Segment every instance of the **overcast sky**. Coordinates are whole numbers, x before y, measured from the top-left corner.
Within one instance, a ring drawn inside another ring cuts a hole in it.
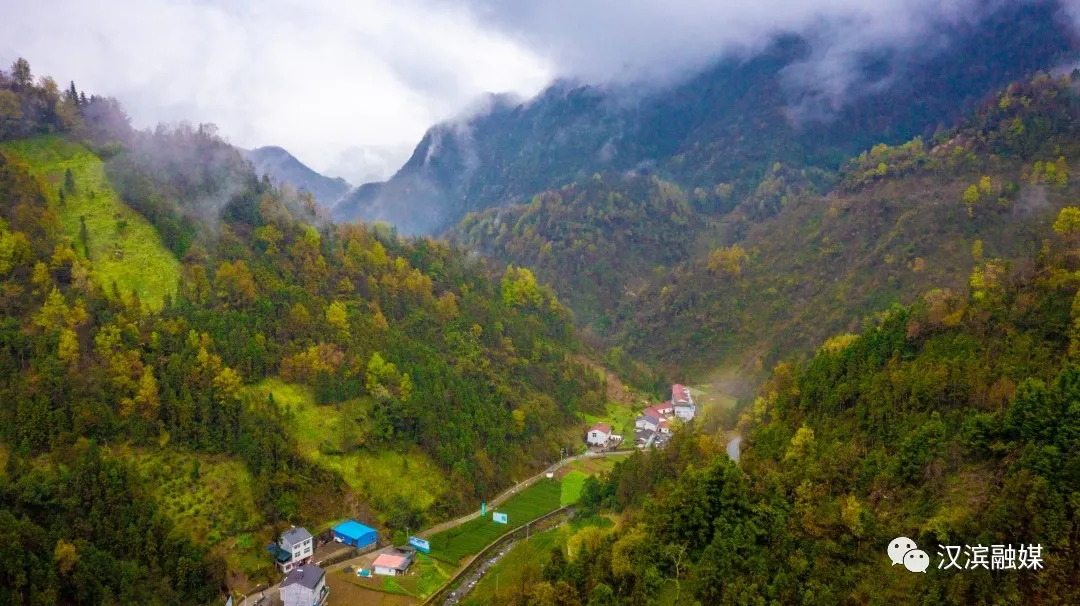
[[[388,176],[404,161],[429,125],[456,115],[487,90],[532,96],[556,76],[576,77],[589,82],[669,79],[701,66],[722,52],[752,52],[778,31],[811,31],[817,46],[808,81],[842,95],[851,54],[870,45],[900,47],[934,44],[934,26],[973,18],[985,4],[1022,0],[453,0],[53,0],[14,0],[0,21],[0,59],[7,65],[16,55],[28,58],[36,74],[50,74],[63,84],[74,79],[82,90],[119,97],[139,128],[162,121],[214,122],[234,144],[246,147],[281,145],[317,170],[358,183]]]

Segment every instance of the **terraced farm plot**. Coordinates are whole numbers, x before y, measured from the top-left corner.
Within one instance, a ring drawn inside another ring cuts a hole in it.
[[[474,519],[460,526],[434,535],[430,539],[432,557],[451,563],[456,563],[466,556],[474,554],[480,551],[499,537],[513,529],[559,508],[562,491],[561,482],[553,480],[541,480],[494,509],[489,509],[487,516]],[[508,517],[508,524],[494,523],[492,512],[506,513]]]
[[[0,152],[26,164],[31,174],[45,181],[45,191],[50,205],[59,215],[66,235],[81,258],[89,257],[92,264],[91,275],[107,294],[111,294],[114,281],[123,296],[135,292],[144,305],[159,309],[166,294],[174,293],[180,276],[179,262],[164,245],[157,230],[143,217],[122,202],[107,180],[102,160],[84,147],[55,136],[45,136],[27,140],[7,142],[0,146]],[[63,205],[58,198],[65,181],[65,172],[70,169],[74,180],[74,191],[65,192]]]

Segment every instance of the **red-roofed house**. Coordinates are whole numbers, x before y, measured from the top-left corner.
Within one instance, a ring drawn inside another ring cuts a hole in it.
[[[653,408],[662,416],[667,416],[673,414],[674,410],[673,402],[670,400],[660,404],[655,405],[651,408]]]
[[[675,416],[685,421],[691,421],[696,415],[696,406],[689,391],[685,386],[675,383],[672,387],[672,399]]]
[[[612,431],[611,426],[606,423],[598,422],[589,428],[586,440],[588,444],[595,445],[603,445],[607,443],[611,437]]]
[[[397,576],[406,572],[412,561],[412,554],[407,553],[403,554],[399,553],[382,553],[374,561],[372,565],[375,574],[391,576]]]
[[[657,432],[661,433],[666,434],[670,433],[670,428],[669,421],[665,418],[661,418],[657,426]]]

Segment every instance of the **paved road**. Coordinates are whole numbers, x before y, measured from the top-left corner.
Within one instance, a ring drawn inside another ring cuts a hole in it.
[[[741,444],[742,436],[737,436],[728,442],[726,449],[728,456],[738,463],[740,459],[741,449]]]
[[[515,485],[488,502],[488,509],[492,510],[506,500],[544,477],[549,473],[553,473],[562,467],[574,461],[599,457],[622,456],[628,455],[632,451],[617,451],[595,452],[590,451],[573,457],[566,458],[552,465],[545,470]],[[436,525],[414,535],[424,538],[461,525],[480,516],[478,510],[467,515]],[[265,594],[265,598],[259,605],[272,604],[280,589],[280,585],[276,585],[262,592],[258,592],[246,598],[240,603],[244,606],[255,606],[259,596]],[[324,568],[327,573],[342,569],[350,565],[354,566],[365,556],[359,556]]]

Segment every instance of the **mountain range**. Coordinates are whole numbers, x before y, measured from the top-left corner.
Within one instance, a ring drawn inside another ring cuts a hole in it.
[[[947,126],[991,92],[1013,80],[1072,58],[1072,31],[1054,3],[1007,3],[982,21],[961,24],[941,32],[945,44],[920,51],[866,53],[851,79],[858,84],[840,101],[795,84],[813,49],[805,39],[791,35],[777,38],[766,50],[750,58],[728,58],[672,87],[587,85],[558,80],[533,99],[521,103],[505,95],[491,95],[482,112],[436,125],[426,133],[407,162],[389,180],[356,189],[332,208],[335,220],[387,221],[406,234],[438,234],[457,223],[469,212],[530,199],[533,195],[606,171],[656,173],[687,188],[733,185],[736,197],[751,192],[773,163],[836,169],[846,156],[879,142],[900,143],[920,134],[927,136]],[[720,215],[731,206],[703,209]]]

